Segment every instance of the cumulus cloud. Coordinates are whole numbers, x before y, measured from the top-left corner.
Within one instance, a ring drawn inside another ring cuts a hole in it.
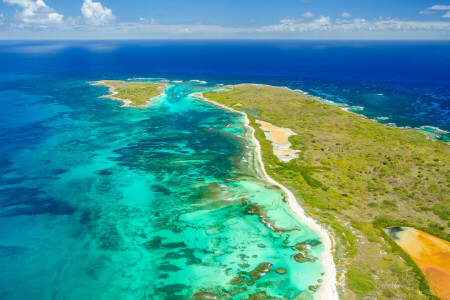
[[[307,18],[311,18],[315,16],[315,14],[311,12],[307,11],[309,12],[307,12],[303,14],[302,13],[302,17]]]
[[[99,2],[94,2],[91,0],[84,0],[81,10],[85,23],[91,25],[105,25],[112,22],[116,19],[112,12],[109,8],[105,7]]]
[[[448,11],[443,15],[441,16],[444,18],[450,18],[450,11]]]
[[[347,12],[343,12],[341,15],[341,17],[347,18],[352,16],[351,15],[351,14]]]
[[[58,13],[53,9],[47,6],[43,0],[3,0],[3,2],[8,4],[20,6],[21,10],[16,12],[15,16],[16,20],[22,23],[29,25],[39,25],[42,27],[47,27],[50,25],[57,25],[62,24],[63,20],[63,15]]]
[[[427,9],[434,10],[450,10],[450,5],[434,5],[430,7]]]

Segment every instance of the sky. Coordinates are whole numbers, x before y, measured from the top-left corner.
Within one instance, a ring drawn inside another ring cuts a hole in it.
[[[17,39],[396,39],[445,39],[450,40],[450,2],[430,0],[249,0],[125,0],[0,0],[0,39],[6,40]]]

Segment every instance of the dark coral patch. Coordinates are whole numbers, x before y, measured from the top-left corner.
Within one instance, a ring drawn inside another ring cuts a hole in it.
[[[309,287],[308,285],[308,289],[314,292],[315,292],[319,289],[320,285],[310,285]]]
[[[268,293],[265,292],[258,292],[250,295],[249,296],[248,300],[268,300],[277,299],[279,298],[272,297],[266,294]]]
[[[219,299],[219,297],[215,294],[211,292],[205,291],[199,291],[193,295],[193,299],[196,300],[206,300],[215,299]]]
[[[262,277],[272,270],[272,264],[267,262],[263,262],[265,263],[260,263],[253,271],[249,272],[249,274],[252,278],[253,279],[258,279]]]
[[[309,250],[308,249],[308,244],[304,242],[300,243],[299,243],[293,248],[298,251],[300,252],[293,256],[294,260],[300,263],[307,262],[312,262],[316,260],[317,260],[317,258],[311,255]]]
[[[169,285],[166,285],[157,289],[158,292],[161,292],[169,295],[173,295],[182,292],[185,288],[186,290],[187,286],[183,284],[173,284]]]
[[[308,262],[312,262],[316,260],[316,258],[311,256],[305,256],[305,255],[301,253],[297,253],[294,257],[293,256],[294,260],[300,263]]]
[[[98,235],[97,240],[99,247],[106,250],[119,250],[123,241],[122,237],[115,226],[113,225],[106,225],[104,230]]]
[[[240,284],[244,282],[245,278],[243,277],[236,277],[231,280],[231,284]]]
[[[106,176],[108,175],[112,175],[113,173],[113,172],[107,169],[102,169],[104,170],[100,170],[95,173],[98,175]]]
[[[181,270],[181,268],[177,267],[179,266],[168,264],[164,264],[157,267],[157,269],[161,271],[176,272]]]
[[[0,190],[0,217],[24,215],[38,215],[42,214],[61,215],[72,215],[76,210],[69,204],[61,200],[44,196],[44,193],[38,189],[27,188],[23,188],[8,188]]]
[[[167,243],[163,244],[162,242],[163,238],[158,236],[157,236],[152,239],[140,245],[149,250],[154,249],[173,249],[187,247],[187,245],[183,242],[179,242]]]
[[[172,194],[171,190],[161,185],[152,185],[152,190],[156,192],[160,193],[167,196]]]
[[[266,214],[267,212],[264,208],[263,206],[252,203],[247,206],[247,214],[254,214],[258,215],[260,222],[264,224],[267,227],[271,229],[276,232],[285,232],[296,231],[296,230],[300,231],[300,229],[298,228],[287,229],[283,228],[276,227],[273,221],[267,218]]]

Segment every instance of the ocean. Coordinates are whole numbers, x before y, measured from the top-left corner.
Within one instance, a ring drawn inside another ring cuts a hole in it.
[[[270,296],[292,298],[300,295],[309,299],[320,286],[324,269],[320,261],[324,246],[318,234],[300,221],[290,209],[282,191],[266,181],[255,159],[254,145],[245,129],[243,116],[197,100],[193,94],[221,88],[221,84],[233,84],[247,82],[287,86],[379,121],[398,126],[408,126],[433,132],[436,138],[447,142],[450,137],[450,42],[275,41],[1,41],[0,46],[0,250],[0,299],[185,299],[202,291],[244,299],[257,292],[264,292]],[[101,79],[166,80],[171,87],[147,108],[123,108],[120,102],[98,97],[107,93],[107,89],[90,83]],[[302,264],[294,260],[300,247],[312,258]],[[240,282],[243,278],[254,281],[248,285]],[[273,272],[281,267],[287,274]],[[273,269],[263,276],[267,268]]]

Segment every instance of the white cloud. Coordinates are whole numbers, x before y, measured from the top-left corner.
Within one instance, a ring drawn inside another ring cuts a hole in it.
[[[315,16],[315,14],[311,12],[307,11],[309,12],[307,12],[303,14],[302,13],[302,17],[307,18],[311,18]]]
[[[448,11],[443,15],[441,16],[444,18],[450,18],[450,11]]]
[[[29,25],[37,25],[43,28],[46,28],[50,25],[57,25],[62,24],[63,20],[63,15],[58,13],[53,9],[47,6],[43,0],[3,0],[3,2],[8,4],[21,6],[21,10],[16,12],[15,16],[16,20],[22,23]]]
[[[435,14],[436,12],[435,11],[425,10],[426,11],[423,10],[418,12],[420,13],[418,14]]]
[[[281,19],[280,22],[282,24],[287,24],[296,23],[301,21],[301,19],[287,18],[283,18],[285,19]]]
[[[25,22],[14,24],[7,17],[0,29],[0,39],[101,39],[149,39],[192,38],[196,39],[209,38],[230,38],[234,39],[245,38],[322,39],[444,39],[450,40],[450,22],[446,19],[439,21],[409,21],[380,18],[368,20],[362,19],[341,18],[334,20],[327,16],[322,16],[310,18],[290,18],[282,19],[278,23],[266,26],[240,27],[218,26],[198,23],[186,24],[162,24],[156,19],[141,18],[135,22],[113,22],[115,18],[111,11],[97,2],[90,0],[84,0],[86,4],[82,16],[64,18],[61,25],[55,26],[50,30],[30,30],[30,28],[37,29],[46,29],[53,24],[52,18],[58,20],[58,13],[45,6],[49,9],[44,16],[48,23],[39,23],[33,27]],[[43,1],[27,0],[2,0],[9,3],[31,3],[35,5]],[[96,46],[95,51],[111,51],[110,49],[106,49]],[[9,26],[9,30],[3,30]],[[95,26],[103,24],[106,26]],[[445,18],[450,16],[445,14]],[[96,23],[92,19],[97,19]]]
[[[351,14],[347,12],[343,12],[341,15],[341,17],[347,18],[352,16],[351,15]]]
[[[389,19],[377,19],[369,21],[364,19],[344,20],[332,22],[329,17],[322,16],[312,22],[303,22],[300,20],[283,20],[277,25],[266,26],[255,29],[255,31],[269,33],[276,33],[280,34],[285,33],[294,34],[295,32],[297,36],[315,36],[319,38],[319,34],[328,38],[338,38],[344,36],[348,38],[353,36],[361,38],[362,37],[369,38],[369,36],[374,38],[395,37],[400,37],[404,39],[413,37],[416,38],[420,35],[424,37],[429,37],[434,35],[445,36],[449,34],[450,30],[450,22],[421,22],[405,21]]]
[[[314,19],[314,23],[324,25],[329,25],[331,24],[331,20],[328,16],[326,17],[322,15],[321,17],[315,20]]]
[[[115,17],[112,12],[109,8],[105,7],[99,2],[94,2],[91,0],[84,0],[81,10],[84,19],[86,24],[93,25],[105,25],[114,21],[115,21]]]
[[[182,33],[191,33],[191,30],[188,28],[182,28],[184,29],[180,29],[179,32]]]
[[[434,10],[450,10],[450,5],[434,5],[430,7],[427,9]]]
[[[140,23],[145,24],[151,24],[153,25],[160,24],[160,21],[157,19],[152,18],[150,19],[145,18],[142,17],[138,20],[140,20]]]

